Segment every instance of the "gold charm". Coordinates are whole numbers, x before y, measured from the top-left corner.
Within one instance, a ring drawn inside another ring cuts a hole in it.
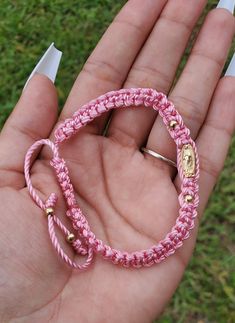
[[[187,177],[191,177],[195,175],[195,170],[196,166],[195,159],[195,154],[193,149],[191,145],[189,144],[187,144],[182,147],[181,156],[181,162],[184,174]]]

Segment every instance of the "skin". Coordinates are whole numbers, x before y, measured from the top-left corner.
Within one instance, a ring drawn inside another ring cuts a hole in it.
[[[170,90],[175,73],[194,25],[206,4],[205,0],[193,1],[184,0],[174,1],[130,0],[115,19],[84,66],[73,86],[59,119],[57,115],[57,94],[54,86],[45,76],[37,75],[31,80],[1,132],[0,139],[0,260],[0,322],[11,322],[149,322],[158,317],[172,296],[181,279],[194,248],[199,220],[182,248],[161,264],[137,270],[117,267],[98,256],[88,270],[81,273],[70,269],[58,258],[49,240],[46,219],[41,210],[32,201],[25,186],[23,164],[26,151],[35,140],[52,136],[55,125],[71,115],[79,106],[105,92],[123,87],[152,87],[169,94],[183,118],[197,144],[201,163],[199,219],[203,213],[210,195],[223,166],[235,124],[235,77],[220,77],[234,33],[234,17],[225,9],[217,9],[209,13],[197,39],[187,64],[177,84]],[[61,154],[67,163],[79,203],[96,235],[116,248],[129,251],[147,248],[165,236],[174,223],[178,215],[178,196],[180,181],[173,168],[158,160],[139,152],[139,148],[144,145],[175,161],[175,147],[160,119],[153,111],[139,108],[134,110],[128,109],[114,112],[105,138],[102,133],[110,115],[104,115],[84,128],[61,148]],[[57,215],[68,225],[65,218],[65,204],[49,163],[52,154],[46,147],[35,158],[31,172],[33,184],[42,198],[46,199],[51,192],[57,192],[59,199],[56,208]],[[62,236],[58,233],[62,245],[71,257],[72,253]]]

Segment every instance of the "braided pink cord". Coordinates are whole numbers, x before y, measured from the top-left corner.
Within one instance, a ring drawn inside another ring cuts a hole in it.
[[[196,147],[194,142],[191,138],[189,129],[185,126],[181,117],[173,105],[164,94],[160,93],[152,89],[145,89],[139,88],[135,89],[122,89],[117,91],[113,91],[101,96],[85,105],[74,114],[72,118],[66,120],[55,130],[55,145],[47,140],[42,140],[32,146],[27,153],[25,163],[25,175],[30,194],[37,204],[44,210],[49,201],[54,206],[56,202],[56,198],[53,193],[45,204],[42,202],[37,195],[32,186],[29,175],[30,159],[35,148],[42,144],[46,144],[50,146],[54,154],[51,164],[54,168],[65,199],[68,207],[67,215],[80,238],[75,241],[72,246],[77,253],[88,256],[85,264],[81,265],[75,264],[63,251],[55,235],[54,222],[60,227],[54,216],[49,217],[48,224],[50,237],[54,246],[59,254],[65,262],[74,268],[85,269],[91,264],[92,258],[94,252],[103,256],[103,258],[125,267],[137,267],[150,266],[163,260],[173,254],[177,249],[183,245],[183,241],[189,237],[190,232],[193,228],[199,202],[198,188],[199,172],[199,162]],[[58,150],[58,145],[72,136],[82,127],[103,113],[115,108],[130,107],[134,108],[138,106],[151,107],[158,111],[171,136],[175,142],[177,147],[177,166],[181,182],[181,192],[179,196],[179,215],[174,226],[168,234],[159,242],[148,249],[138,251],[130,253],[123,251],[117,250],[105,244],[102,240],[98,239],[92,231],[85,217],[76,202],[73,187],[70,180],[68,170],[65,161],[59,157]],[[194,150],[196,161],[196,173],[190,177],[185,177],[182,167],[180,158],[182,146],[190,144]],[[173,129],[168,126],[171,120],[177,121],[177,125]],[[185,195],[191,195],[193,198],[191,202],[185,200]],[[66,235],[69,231],[62,225],[61,229]]]

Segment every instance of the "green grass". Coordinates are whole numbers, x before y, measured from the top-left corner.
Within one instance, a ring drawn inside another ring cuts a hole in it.
[[[1,73],[0,80],[0,124],[2,125],[17,101],[27,78],[37,61],[49,44],[53,41],[64,53],[57,81],[60,104],[62,106],[77,74],[105,29],[125,1],[105,0],[95,0],[91,1],[83,0],[56,0],[52,1],[44,0],[1,0],[0,5],[0,69]],[[234,139],[227,159],[225,168],[211,198],[201,224],[196,250],[181,284],[159,322],[231,322],[235,322],[235,205],[235,168],[234,164],[235,156],[235,139]],[[215,5],[217,1],[208,1],[207,11]],[[189,52],[187,49],[181,69]]]

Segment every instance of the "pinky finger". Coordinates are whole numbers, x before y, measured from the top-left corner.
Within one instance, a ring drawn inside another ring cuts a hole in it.
[[[196,140],[196,143],[198,150],[200,162],[200,199],[199,216],[202,214],[215,184],[223,168],[235,127],[235,77],[231,76],[226,76],[220,80],[216,90],[206,119]],[[181,184],[178,175],[175,180],[175,184],[178,190]]]

